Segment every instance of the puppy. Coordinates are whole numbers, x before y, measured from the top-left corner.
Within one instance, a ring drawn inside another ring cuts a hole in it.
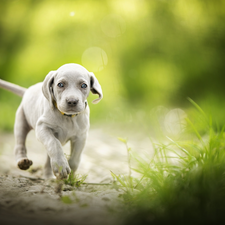
[[[21,87],[2,80],[0,80],[0,87],[4,88],[18,95],[23,97],[22,101],[17,111],[15,122],[14,131],[16,142],[14,151],[18,167],[23,170],[27,169],[32,165],[32,161],[27,158],[27,152],[25,144],[26,137],[30,130],[34,129],[38,140],[43,143],[47,151],[47,159],[44,168],[44,174],[45,178],[53,178],[53,174],[59,178],[66,178],[71,171],[75,172],[78,168],[82,152],[84,148],[89,128],[89,109],[87,99],[90,91],[94,94],[98,94],[99,98],[92,102],[97,104],[103,97],[101,86],[93,73],[89,72],[83,67],[77,64],[65,64],[55,71],[52,71],[45,77],[44,82],[34,85],[27,89]],[[65,157],[62,148],[69,140],[71,143],[71,153],[68,162]]]

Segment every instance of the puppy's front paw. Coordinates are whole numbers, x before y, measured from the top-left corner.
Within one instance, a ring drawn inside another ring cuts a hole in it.
[[[17,163],[18,167],[22,170],[26,170],[34,163],[32,161],[27,158],[22,158],[24,159],[20,159]]]
[[[64,158],[65,159],[55,160],[51,160],[51,164],[53,172],[56,177],[60,179],[67,178],[71,171],[71,170],[68,163],[66,159]]]

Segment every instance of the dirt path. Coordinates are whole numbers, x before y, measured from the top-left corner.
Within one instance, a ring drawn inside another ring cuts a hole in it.
[[[105,224],[120,224],[122,220],[118,216],[124,206],[122,200],[119,196],[124,192],[120,189],[116,188],[112,183],[112,178],[110,174],[110,170],[117,174],[127,174],[128,170],[126,149],[122,143],[118,141],[116,137],[108,133],[101,129],[92,129],[90,132],[80,166],[77,173],[82,175],[87,174],[88,176],[85,182],[90,184],[84,184],[77,188],[74,188],[68,185],[63,185],[61,192],[60,184],[55,181],[51,182],[42,179],[42,169],[45,159],[46,152],[41,143],[37,141],[33,132],[29,134],[27,142],[28,157],[33,160],[32,173],[27,171],[21,171],[16,166],[13,153],[14,139],[12,134],[0,134],[0,224],[22,224],[26,223],[37,224]],[[64,147],[65,153],[69,155],[69,143]],[[144,140],[140,142],[144,145],[150,144]],[[140,150],[143,147],[139,145]],[[102,184],[107,182],[107,185]],[[90,183],[96,183],[91,185]]]
[[[55,182],[51,183],[38,179],[33,179],[17,176],[15,177],[2,175],[0,178],[0,218],[1,224],[23,224],[29,222],[32,224],[115,224],[116,219],[115,214],[121,208],[122,204],[118,197],[120,191],[113,189],[110,185],[106,186],[92,185],[83,185],[79,188],[74,188],[64,185],[61,194],[56,193],[57,185]],[[61,195],[63,199],[65,196],[69,196],[69,203],[64,203],[61,199]]]

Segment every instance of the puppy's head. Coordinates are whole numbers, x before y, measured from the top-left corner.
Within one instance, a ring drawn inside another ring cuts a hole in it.
[[[56,103],[59,110],[66,114],[75,114],[84,110],[85,108],[85,101],[88,97],[90,90],[94,94],[98,94],[99,98],[93,101],[93,103],[98,103],[103,97],[102,89],[97,79],[93,73],[89,72],[83,67],[77,64],[66,64],[55,71],[51,71],[46,77],[43,83],[42,92],[49,102],[52,108],[54,108],[54,104]]]

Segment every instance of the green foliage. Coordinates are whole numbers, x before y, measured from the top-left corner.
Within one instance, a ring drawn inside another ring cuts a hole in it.
[[[119,137],[118,136],[118,140],[122,142],[126,145],[127,145],[127,139],[126,139]]]
[[[65,195],[61,197],[61,201],[66,204],[72,204],[73,202],[73,200],[67,195]]]
[[[88,175],[82,175],[76,174],[72,171],[69,175],[67,179],[64,179],[64,182],[65,184],[73,186],[78,187],[82,184],[83,184]]]
[[[177,0],[157,0],[151,1],[147,0],[83,1],[65,1],[61,0],[53,1],[32,0],[20,1],[9,1],[1,0],[0,5],[0,78],[27,87],[42,81],[49,71],[54,70],[63,64],[73,62],[81,64],[89,70],[94,72],[103,88],[104,98],[97,106],[91,104],[91,121],[115,122],[135,120],[135,116],[142,110],[148,114],[151,109],[158,105],[187,107],[186,97],[188,96],[198,101],[206,111],[210,111],[217,118],[219,125],[223,124],[223,112],[225,107],[222,103],[225,95],[224,89],[225,55],[225,47],[224,43],[225,35],[225,2],[221,0],[210,1],[196,0],[181,1]],[[13,118],[21,99],[12,94],[0,89],[0,130],[10,130],[13,126]],[[89,103],[95,97],[90,94]]]
[[[215,131],[212,126],[212,120],[206,116],[204,112],[197,104],[193,102],[197,109],[201,115],[201,120],[205,120],[205,127],[206,131],[204,136],[201,136],[194,125],[190,121],[190,128],[192,128],[192,135],[189,134],[188,139],[181,141],[174,141],[168,137],[169,143],[165,144],[159,143],[153,143],[155,153],[153,158],[148,160],[137,155],[132,154],[133,159],[139,164],[133,170],[139,173],[141,178],[131,184],[131,183],[121,179],[121,175],[113,175],[125,190],[124,199],[130,209],[130,213],[125,224],[133,225],[140,224],[219,224],[225,222],[224,216],[225,208],[224,202],[225,200],[225,140],[224,129]]]

